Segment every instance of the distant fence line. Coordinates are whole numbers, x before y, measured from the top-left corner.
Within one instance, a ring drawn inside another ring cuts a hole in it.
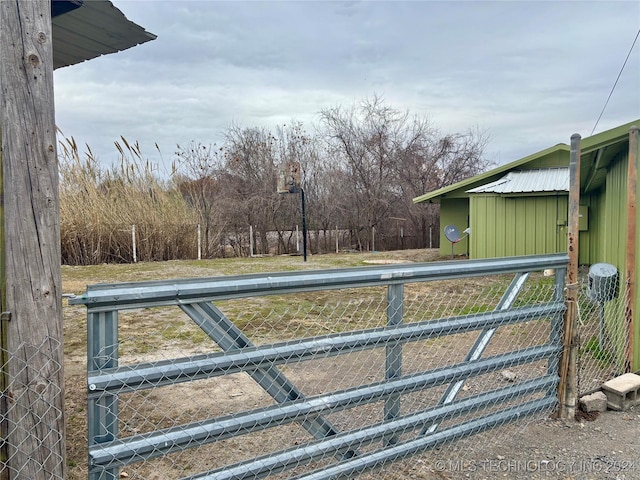
[[[255,256],[260,255],[291,255],[302,254],[302,230],[298,227],[294,230],[270,230],[265,232],[251,226],[229,230],[222,230],[215,226],[209,228],[209,233],[202,224],[162,224],[162,231],[155,226],[137,224],[116,229],[104,228],[82,233],[76,231],[71,234],[61,232],[62,264],[81,265],[108,263],[135,263],[139,261],[156,261]],[[366,243],[359,240],[354,230],[337,227],[324,230],[308,230],[308,254],[322,254],[355,251],[381,251],[439,247],[439,227],[429,226],[427,239],[407,232],[401,227],[382,231],[373,227],[366,232]]]

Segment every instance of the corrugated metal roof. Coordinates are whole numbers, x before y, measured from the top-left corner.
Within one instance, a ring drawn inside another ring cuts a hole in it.
[[[598,189],[605,178],[592,168],[592,162],[590,157],[595,155],[603,149],[614,153],[626,143],[628,144],[630,126],[640,124],[640,118],[633,121],[583,139],[581,143],[581,187],[589,186],[590,190]],[[412,202],[417,203],[428,201],[437,203],[443,196],[456,195],[460,192],[465,192],[465,188],[471,187],[486,180],[494,180],[497,175],[523,166],[550,153],[560,151],[566,152],[568,164],[570,148],[564,144],[559,144],[555,146],[513,162],[456,183],[414,198]],[[608,162],[601,162],[595,168],[605,168]],[[590,181],[592,176],[597,176],[596,181]]]
[[[568,168],[550,168],[548,169],[542,169],[518,171],[513,171],[496,181],[473,189],[467,190],[466,193],[498,193],[502,194],[519,193],[529,193],[548,192],[569,191],[569,187],[570,181]]]
[[[83,1],[80,7],[56,16],[52,18],[52,29],[54,68],[58,68],[75,64],[107,54],[118,52],[149,41],[155,39],[156,35],[148,32],[140,26],[128,20],[124,14],[109,1],[97,0]]]
[[[530,163],[532,161],[553,153],[561,151],[569,153],[571,148],[564,144],[559,144],[523,158],[461,181],[456,183],[422,195],[413,199],[414,204],[426,201],[439,201],[439,198],[458,191],[465,191],[464,188],[476,185],[481,182],[494,179],[501,174]]]

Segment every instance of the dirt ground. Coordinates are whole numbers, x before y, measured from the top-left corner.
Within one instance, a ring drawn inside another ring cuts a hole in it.
[[[469,479],[473,480],[505,478],[509,479],[620,480],[640,479],[640,407],[636,406],[626,412],[607,411],[590,420],[570,421],[553,420],[547,417],[539,418],[523,427],[512,425],[474,436],[438,451],[417,456],[400,464],[403,471],[401,478],[432,480],[438,479],[459,480]],[[390,478],[391,469],[382,472],[381,478]]]
[[[369,473],[363,474],[360,478],[368,480],[390,479],[459,480],[468,479],[475,480],[500,478],[515,479],[640,479],[640,405],[625,412],[608,411],[588,419],[582,415],[578,421],[553,420],[545,414],[470,437]],[[67,406],[69,480],[87,479],[86,414],[86,319],[83,307],[65,306],[65,349],[67,353],[65,367]],[[170,412],[175,405],[186,407],[187,413],[207,412],[212,415],[229,414],[241,402],[245,408],[256,408],[270,404],[271,399],[247,377],[220,377],[204,389],[198,386],[181,387],[160,396],[153,391],[141,398],[146,409],[156,401],[160,406],[168,396],[172,404],[157,411],[157,423],[169,427],[170,421],[181,422]],[[187,476],[215,467],[206,458],[223,457],[222,447],[245,457],[253,457],[264,444],[282,442],[282,447],[297,444],[300,433],[297,425],[279,429],[273,437],[258,436],[245,440],[226,440],[213,450],[204,450],[193,456],[158,462],[141,469],[135,464],[120,470],[132,479],[162,480]],[[433,260],[439,259],[436,251],[408,251],[368,256],[362,263],[371,264]],[[128,419],[121,429],[123,433],[135,434],[149,427],[138,413],[143,411],[141,405],[132,400],[129,407],[124,400],[121,414]],[[326,385],[334,375],[334,369],[323,367],[313,371],[286,372],[289,376],[297,374],[296,385]],[[203,275],[201,267],[182,269],[173,264],[169,276],[180,277]],[[164,351],[165,358],[174,358],[186,354],[180,343],[176,345],[177,351]],[[66,282],[77,290],[77,281],[67,275]],[[369,372],[363,370],[352,373],[354,377],[368,376]],[[132,354],[136,361],[148,361],[149,353],[138,357]],[[145,322],[131,329],[149,328]],[[181,475],[175,476],[176,464],[180,466]],[[172,316],[162,320],[172,322]]]

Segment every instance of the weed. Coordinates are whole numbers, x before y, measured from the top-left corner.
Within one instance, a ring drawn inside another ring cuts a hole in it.
[[[612,364],[613,360],[613,355],[601,346],[598,337],[592,337],[580,350],[580,354],[588,352],[592,355],[594,359],[598,360],[601,367],[603,368],[607,366]]]

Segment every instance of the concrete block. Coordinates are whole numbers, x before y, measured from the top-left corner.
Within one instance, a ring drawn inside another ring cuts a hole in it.
[[[588,412],[603,412],[607,410],[607,404],[608,402],[606,394],[601,391],[598,391],[580,398],[580,404],[583,411]]]
[[[608,407],[614,410],[626,410],[635,405],[640,404],[640,376],[632,373],[627,373],[606,382],[602,385],[602,390],[607,397],[607,401]]]

